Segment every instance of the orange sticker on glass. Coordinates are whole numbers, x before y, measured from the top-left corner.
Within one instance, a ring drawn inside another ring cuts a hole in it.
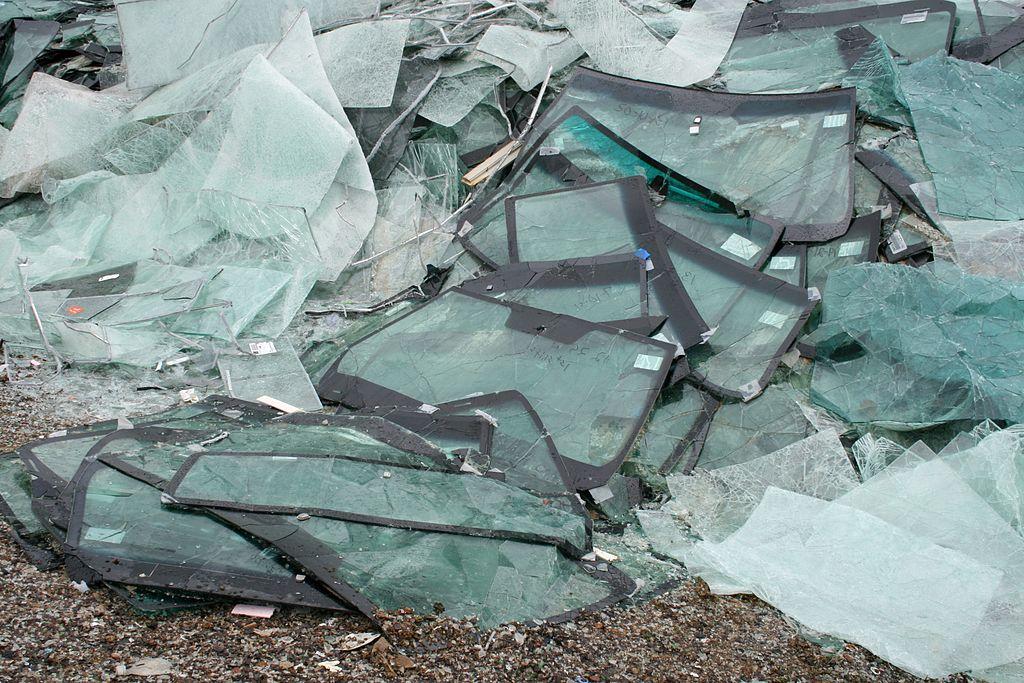
[[[76,305],[72,305],[74,306],[70,306],[66,309],[68,314],[73,315],[78,315],[84,312],[84,307]]]

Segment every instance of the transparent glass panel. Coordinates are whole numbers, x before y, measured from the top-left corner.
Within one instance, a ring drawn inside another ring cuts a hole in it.
[[[662,232],[667,251],[683,284],[701,316],[714,332],[705,344],[690,349],[687,358],[691,368],[702,384],[714,392],[747,400],[757,395],[764,389],[782,354],[789,348],[813,305],[807,290],[750,269],[680,236]]]
[[[15,454],[0,456],[0,514],[9,514],[14,518],[8,520],[19,534],[26,535],[34,535],[41,534],[45,529],[36,517],[32,510],[31,481],[29,475],[20,459]],[[2,510],[5,505],[8,510]]]
[[[242,342],[243,349],[248,348],[251,354],[242,356],[221,355],[218,359],[218,369],[229,395],[235,398],[252,401],[268,396],[305,411],[321,410],[322,405],[297,353],[288,341],[279,340],[275,342]]]
[[[479,58],[505,68],[522,91],[529,91],[542,83],[549,68],[556,73],[583,55],[583,49],[567,32],[561,31],[538,32],[511,25],[495,24],[489,27],[476,47]]]
[[[749,96],[674,88],[620,78],[578,68],[573,78],[536,124],[528,141],[532,142],[576,107],[647,156],[701,185],[714,189],[743,209],[779,220],[787,226],[787,240],[825,240],[843,233],[850,217],[854,94],[853,89],[803,95]],[[697,117],[701,117],[697,132],[689,133]]]
[[[806,286],[816,288],[823,294],[829,273],[845,266],[860,263],[877,261],[881,226],[881,214],[876,212],[869,215],[856,218],[845,235],[825,243],[807,245],[806,251]]]
[[[568,547],[581,554],[589,550],[590,539],[584,517],[547,506],[542,499],[496,479],[472,474],[412,469],[388,463],[361,461],[347,458],[263,453],[234,454],[206,452],[196,455],[166,492],[178,501],[192,505],[296,514],[307,512],[329,517],[399,527],[546,542]]]
[[[786,244],[779,248],[772,257],[770,257],[761,270],[771,276],[795,286],[807,287],[806,273],[807,261],[807,245],[800,245]]]
[[[689,471],[703,442],[707,424],[718,404],[711,397],[694,386],[679,382],[661,393],[635,449],[627,461],[627,467],[635,467],[645,481],[675,470]]]
[[[316,41],[325,70],[342,106],[347,107],[387,107],[391,105],[398,77],[402,54],[409,31],[410,20],[355,22],[318,35]]]
[[[348,348],[317,387],[322,397],[356,407],[394,403],[395,392],[406,397],[401,403],[435,405],[477,393],[508,389],[519,390],[535,409],[563,457],[597,468],[621,461],[664,380],[675,351],[674,346],[543,311],[481,297],[454,289]],[[576,398],[567,405],[561,398],[567,385],[576,388]]]

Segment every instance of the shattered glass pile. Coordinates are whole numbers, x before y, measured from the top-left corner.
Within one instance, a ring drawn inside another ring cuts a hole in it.
[[[1024,5],[994,0],[742,0],[362,1],[119,0],[0,3],[6,71],[0,90],[0,376],[15,391],[94,384],[137,395],[132,414],[51,435],[0,458],[0,511],[34,563],[112,590],[146,612],[239,601],[361,611],[439,611],[489,627],[511,621],[565,620],[584,610],[649,598],[692,575],[719,593],[753,593],[811,629],[849,640],[920,677],[969,672],[988,681],[1024,678],[1024,468],[1024,247],[1021,153],[1024,124]]]

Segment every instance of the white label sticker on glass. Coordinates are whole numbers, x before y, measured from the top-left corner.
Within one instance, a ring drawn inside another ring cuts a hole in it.
[[[907,248],[907,243],[899,230],[898,229],[893,232],[888,241],[891,251],[895,254],[905,251]]]
[[[266,355],[276,353],[277,349],[274,343],[270,341],[266,341],[262,342],[254,342],[249,344],[250,353],[253,355]]]
[[[749,259],[756,255],[761,251],[760,247],[743,236],[734,233],[721,245],[721,249],[740,257],[745,260]]]
[[[775,312],[768,310],[763,313],[759,320],[763,324],[769,325],[778,329],[781,329],[788,319],[786,314]]]
[[[862,240],[854,241],[842,243],[839,247],[838,252],[839,257],[857,256],[861,254],[863,250],[864,243],[863,239]]]
[[[689,127],[689,134],[691,135],[695,135],[699,134],[700,130],[700,126],[698,125],[694,125]]]
[[[917,12],[903,15],[901,19],[901,24],[921,23],[927,20],[928,14],[928,10],[925,10]]]
[[[768,268],[770,270],[793,270],[796,266],[797,257],[793,256],[776,256],[770,260]]]
[[[103,276],[98,279],[98,282],[103,282],[116,279],[120,277],[120,273],[114,273]]]
[[[847,114],[835,114],[826,116],[823,121],[823,128],[832,128],[841,127],[845,125],[847,121]]]
[[[799,127],[801,121],[794,119],[782,123],[780,126],[782,129],[786,129]]]
[[[560,154],[560,150],[558,147],[550,146],[543,146],[538,151],[539,156],[551,156]]]
[[[122,542],[125,535],[125,531],[120,529],[113,529],[98,527],[90,527],[85,531],[84,540],[96,541],[108,543],[118,544]]]
[[[663,361],[662,357],[643,354],[639,354],[635,360],[634,367],[639,369],[656,371],[660,370]]]

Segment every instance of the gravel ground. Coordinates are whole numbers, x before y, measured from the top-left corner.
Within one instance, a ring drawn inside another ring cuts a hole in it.
[[[252,681],[257,680],[385,680],[389,679],[502,681],[541,680],[564,681],[905,681],[918,680],[851,644],[833,654],[801,638],[779,612],[753,597],[713,597],[701,582],[688,582],[648,603],[586,615],[571,624],[507,627],[479,634],[470,623],[402,613],[383,616],[385,638],[353,652],[342,649],[344,636],[373,628],[362,616],[283,608],[268,620],[229,615],[229,605],[159,617],[141,616],[106,590],[75,591],[63,571],[39,572],[26,561],[0,522],[0,568],[4,588],[0,593],[0,681],[103,680],[129,675],[133,668],[146,663],[152,680]],[[53,391],[33,400],[0,384],[0,453],[68,425],[67,397]]]

